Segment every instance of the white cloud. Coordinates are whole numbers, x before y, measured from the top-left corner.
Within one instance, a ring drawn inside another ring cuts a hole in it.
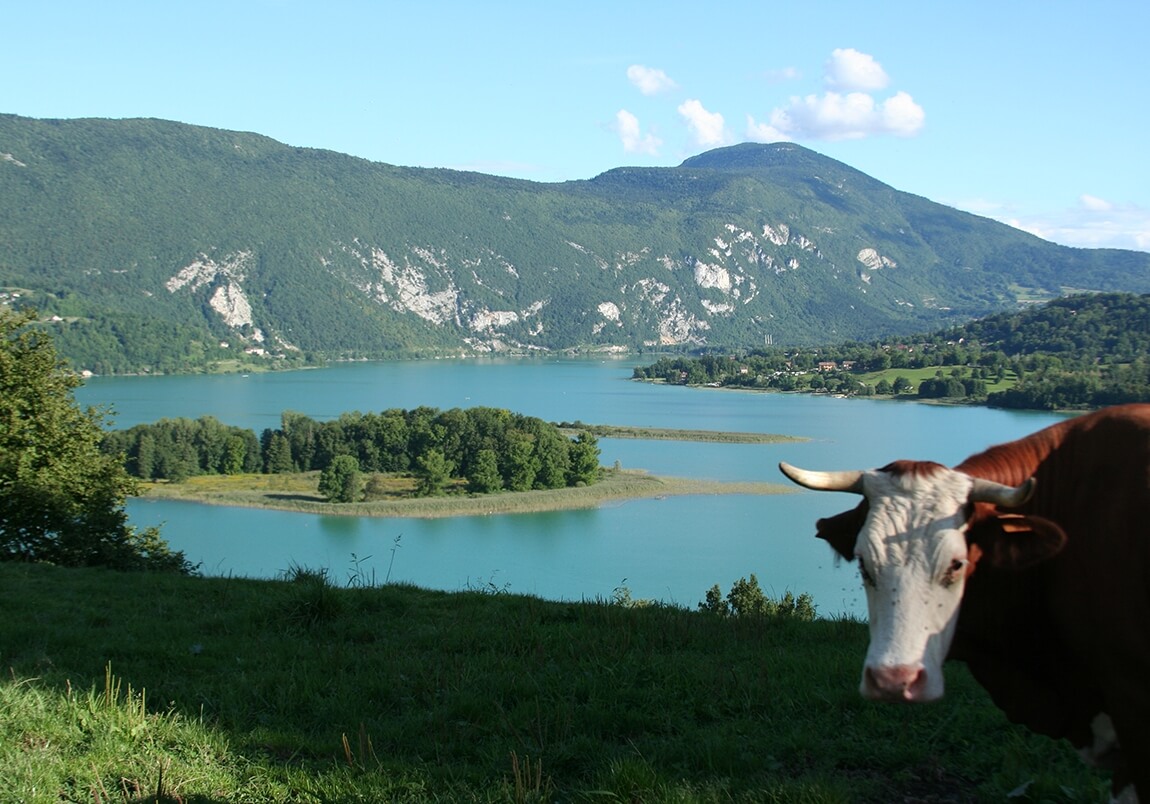
[[[905,92],[900,91],[892,97],[885,100],[881,105],[881,132],[893,134],[897,136],[908,137],[916,135],[922,128],[925,123],[925,110],[913,100],[912,96]]]
[[[774,109],[765,123],[748,116],[747,135],[749,139],[766,142],[782,140],[848,140],[880,135],[907,137],[918,135],[925,123],[925,111],[907,92],[900,91],[885,99],[878,99],[873,92],[886,88],[890,82],[889,76],[873,56],[850,48],[840,48],[833,51],[825,66],[824,81],[828,88],[824,93],[791,97],[786,105]]]
[[[786,107],[777,108],[771,113],[769,125],[754,123],[756,131],[771,130],[788,139],[808,139],[831,140],[858,139],[873,135],[888,134],[905,137],[916,135],[925,123],[925,112],[908,93],[900,92],[878,104],[872,95],[861,92],[846,93],[828,92],[820,96],[792,97]]]
[[[884,69],[871,55],[860,52],[852,48],[840,48],[834,50],[826,63],[824,80],[827,86],[833,90],[849,91],[871,91],[883,89],[889,84],[889,78]]]
[[[627,72],[628,80],[645,95],[653,95],[677,88],[677,84],[662,70],[635,64],[628,67]]]
[[[1087,194],[1082,194],[1079,199],[1082,206],[1088,210],[1102,212],[1109,211],[1114,208],[1111,203],[1103,199]]]
[[[616,130],[619,135],[625,152],[632,153],[641,153],[656,156],[663,142],[659,138],[651,134],[642,134],[638,117],[626,110],[620,110],[616,115]]]
[[[769,143],[781,141],[790,141],[791,137],[779,130],[769,123],[758,123],[753,116],[747,114],[747,123],[746,136],[748,140],[756,142]]]
[[[704,147],[714,147],[724,145],[730,142],[730,138],[726,130],[724,119],[720,113],[708,112],[699,100],[691,99],[686,101],[678,107],[679,114],[684,117],[697,145]]]
[[[960,207],[972,212],[990,217],[1052,242],[1075,247],[1090,248],[1111,248],[1150,251],[1150,210],[1131,204],[1118,204],[1084,193],[1075,207],[1043,213],[1021,213],[1016,209],[982,200],[964,202]]]
[[[925,111],[908,92],[898,91],[884,98],[875,94],[890,84],[889,75],[872,55],[850,48],[837,48],[825,62],[824,82],[827,88],[823,93],[791,97],[787,103],[772,110],[767,119],[761,122],[747,114],[744,138],[752,141],[767,142],[802,140],[850,140],[882,135],[904,137],[916,136],[925,126]],[[687,99],[676,108],[686,124],[693,147],[711,148],[729,144],[735,141],[721,114],[708,111],[699,99]],[[624,110],[617,114],[615,127],[627,151],[655,154],[664,143],[652,134],[643,136],[635,116]],[[677,84],[661,70],[634,63],[626,70],[629,81],[647,96],[677,88]],[[766,81],[788,81],[801,78],[801,73],[792,67],[763,72]]]
[[[1045,215],[1019,216],[1003,221],[1048,240],[1070,246],[1093,248],[1114,248],[1150,251],[1150,211],[1134,205],[1116,205],[1085,194],[1077,207]]]

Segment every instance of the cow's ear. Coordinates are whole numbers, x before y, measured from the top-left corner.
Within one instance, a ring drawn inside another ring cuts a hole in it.
[[[968,534],[968,541],[979,546],[983,554],[980,560],[998,569],[1025,569],[1057,555],[1065,546],[1068,537],[1062,528],[1051,520],[1035,516],[1011,514],[1000,514],[986,518],[972,527]]]
[[[818,538],[826,540],[838,554],[849,561],[855,558],[854,550],[858,535],[865,521],[869,509],[868,502],[864,499],[856,508],[828,518],[819,519],[816,524]]]

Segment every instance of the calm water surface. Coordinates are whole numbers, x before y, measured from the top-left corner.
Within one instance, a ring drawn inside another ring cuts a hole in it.
[[[828,546],[813,537],[815,520],[855,505],[850,495],[804,492],[774,496],[709,496],[627,501],[592,510],[427,520],[341,517],[207,506],[169,501],[131,500],[127,509],[134,525],[162,524],[164,536],[208,574],[274,577],[293,566],[328,569],[337,580],[358,576],[448,590],[487,586],[554,599],[608,598],[618,586],[627,586],[635,597],[654,598],[693,607],[716,582],[726,590],[734,580],[755,573],[767,593],[810,592],[822,614],[866,612],[854,566],[836,563]],[[93,378],[76,393],[81,404],[110,405],[116,428],[169,417],[209,416],[257,431],[279,425],[281,411],[290,409],[324,420],[348,411],[379,411],[389,408],[494,406],[554,421],[782,433],[810,438],[799,444],[745,445],[601,439],[602,462],[669,475],[717,479],[784,481],[776,468],[780,459],[811,468],[868,468],[899,458],[924,458],[952,464],[989,445],[1018,437],[1058,420],[1054,415],[880,401],[664,387],[630,381],[634,360],[436,361],[343,364],[324,369],[243,376]]]

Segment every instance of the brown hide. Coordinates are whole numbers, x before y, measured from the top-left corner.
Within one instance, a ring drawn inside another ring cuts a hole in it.
[[[960,463],[956,470],[1014,487],[1035,476],[1038,489],[1027,503],[1009,513],[981,503],[972,508],[967,540],[979,547],[977,565],[968,580],[949,657],[967,662],[973,674],[1010,719],[1049,736],[1068,739],[1077,747],[1091,743],[1091,722],[1100,711],[1111,716],[1123,751],[1115,766],[1115,790],[1133,781],[1141,801],[1150,802],[1150,405],[1125,405],[1071,418],[1019,440],[991,448]],[[858,508],[818,521],[818,534],[849,560],[868,508],[865,500]]]

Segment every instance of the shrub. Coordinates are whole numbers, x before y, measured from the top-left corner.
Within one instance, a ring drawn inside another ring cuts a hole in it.
[[[803,621],[813,621],[817,615],[813,599],[809,594],[803,593],[797,596],[788,590],[781,599],[774,599],[763,593],[756,576],[752,573],[749,579],[741,578],[733,584],[729,593],[724,598],[721,588],[716,584],[706,593],[705,600],[698,604],[699,610],[729,617],[793,617]]]

